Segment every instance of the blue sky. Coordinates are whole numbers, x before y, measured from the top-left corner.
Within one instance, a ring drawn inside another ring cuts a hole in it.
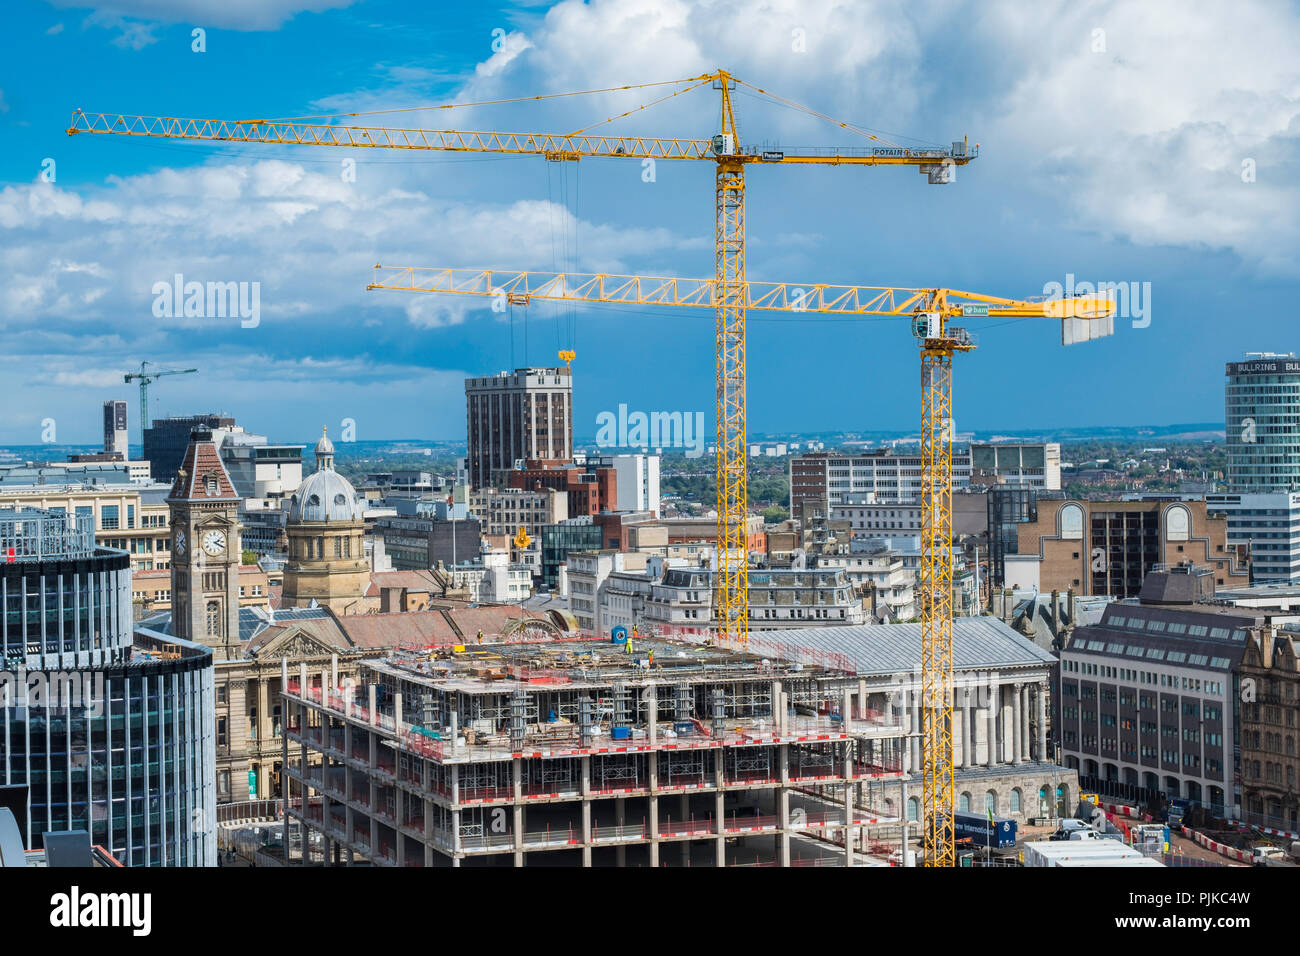
[[[0,96],[0,319],[5,331],[0,443],[36,443],[50,418],[61,442],[97,441],[101,401],[126,397],[135,436],[137,391],[121,375],[142,360],[202,370],[158,384],[151,395],[152,415],[222,409],[279,440],[302,439],[353,418],[359,439],[464,437],[463,379],[510,366],[512,323],[473,301],[364,290],[373,263],[703,276],[712,273],[712,164],[660,162],[650,183],[636,160],[555,165],[537,158],[221,145],[64,134],[73,109],[217,118],[281,117],[463,103],[676,79],[723,66],[757,86],[903,143],[978,140],[983,155],[942,188],[906,168],[751,168],[748,195],[748,274],[754,279],[959,287],[1004,296],[1032,296],[1071,273],[1083,280],[1151,283],[1150,326],[1117,320],[1114,338],[1064,349],[1050,321],[972,322],[982,348],[959,360],[956,391],[959,430],[1222,420],[1222,364],[1248,350],[1292,351],[1300,277],[1300,16],[1283,3],[928,2],[910,4],[800,0],[561,2],[511,5],[329,0],[32,0],[9,12]],[[749,346],[750,431],[912,429],[919,417],[917,351],[903,323],[751,314]],[[593,435],[600,410],[711,410],[713,391],[712,315],[703,311],[538,305],[514,315],[514,361],[543,364],[573,345],[577,432]],[[393,125],[569,132],[649,102],[656,90],[390,115]],[[179,272],[188,280],[260,283],[261,323],[155,317],[153,286]],[[859,145],[853,135],[749,94],[737,98],[743,140],[795,145]],[[705,138],[715,130],[718,94],[705,88],[601,128]],[[356,181],[345,181],[340,161],[355,158]],[[192,51],[194,28],[205,30],[205,52]]]

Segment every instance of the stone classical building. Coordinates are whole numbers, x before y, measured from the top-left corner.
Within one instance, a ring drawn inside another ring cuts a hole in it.
[[[994,617],[961,617],[954,619],[954,707],[953,722],[956,810],[1023,819],[1071,815],[1077,803],[1080,782],[1076,770],[1056,765],[1051,719],[1055,658]],[[917,820],[921,778],[920,698],[921,624],[901,624],[778,630],[751,635],[751,651],[762,653],[768,647],[793,646],[847,658],[865,691],[882,709],[886,722],[901,709],[907,738],[905,770],[909,773],[906,806],[898,806],[894,794],[885,793],[883,805],[888,812],[904,811],[911,822]]]
[[[334,447],[324,432],[315,447],[317,470],[306,478],[291,497],[286,527],[289,549],[289,560],[285,567],[281,605],[285,607],[307,606],[313,601],[340,614],[362,613],[368,606],[365,595],[369,583],[370,571],[364,548],[363,502],[351,483],[333,469]]]
[[[1297,726],[1300,709],[1300,634],[1272,630],[1265,627],[1250,633],[1240,665],[1241,767],[1243,815],[1247,822],[1266,827],[1291,831],[1299,830],[1300,758],[1296,750],[1300,732]]]

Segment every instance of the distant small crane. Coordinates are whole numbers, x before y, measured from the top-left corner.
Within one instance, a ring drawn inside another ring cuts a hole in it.
[[[140,431],[141,449],[143,455],[144,433],[150,424],[147,400],[148,394],[148,385],[163,376],[196,373],[198,369],[157,369],[149,373],[147,368],[151,363],[143,360],[139,372],[126,373],[123,381],[129,385],[133,380],[139,380],[140,400]]]

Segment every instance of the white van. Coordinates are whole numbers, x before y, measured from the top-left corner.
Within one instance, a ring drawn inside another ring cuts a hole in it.
[[[1264,845],[1252,848],[1251,853],[1251,859],[1253,864],[1257,866],[1266,866],[1273,860],[1282,861],[1285,857],[1284,851],[1280,847],[1272,845]]]

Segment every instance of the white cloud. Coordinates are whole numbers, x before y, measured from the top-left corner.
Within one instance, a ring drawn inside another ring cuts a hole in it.
[[[300,13],[307,12],[317,13],[349,6],[355,0],[102,0],[96,3],[91,0],[49,0],[56,7],[76,9],[94,8],[93,18],[105,26],[118,26],[125,20],[171,23],[183,23],[209,27],[249,31],[273,30]]]
[[[1269,2],[1244,2],[1226,6],[1167,2],[1003,5],[990,9],[976,37],[986,46],[998,42],[1008,64],[1016,64],[1015,81],[997,106],[992,133],[998,150],[1027,156],[1030,188],[1054,195],[1068,210],[1072,226],[1141,244],[1232,249],[1250,272],[1295,274],[1300,201],[1300,76],[1294,68],[1294,51],[1300,43],[1300,22]],[[1256,182],[1242,182],[1243,160],[1255,161]]]
[[[977,128],[988,166],[998,164],[1070,228],[1143,245],[1231,249],[1251,272],[1296,274],[1300,266],[1292,252],[1300,240],[1300,74],[1294,68],[1294,51],[1300,44],[1300,21],[1267,0],[1249,0],[1228,6],[1159,0],[1137,4],[1112,2],[939,0],[925,5],[781,0],[563,0],[527,31],[530,44],[502,67],[480,69],[458,96],[471,103],[513,94],[608,87],[632,81],[690,76],[724,66],[743,79],[853,123],[944,140],[950,129]],[[743,86],[736,101],[743,141],[770,134],[802,144],[815,132],[826,143],[831,127],[755,101]],[[687,117],[653,110],[627,118],[620,130],[675,134],[695,121],[700,136],[716,121],[716,93],[692,93]],[[586,98],[551,101],[541,108],[569,118],[582,109],[608,117],[660,94],[655,89],[605,95],[597,109]],[[1253,160],[1257,181],[1244,184],[1241,173],[1246,160]],[[793,31],[801,29],[805,52],[794,52]]]

